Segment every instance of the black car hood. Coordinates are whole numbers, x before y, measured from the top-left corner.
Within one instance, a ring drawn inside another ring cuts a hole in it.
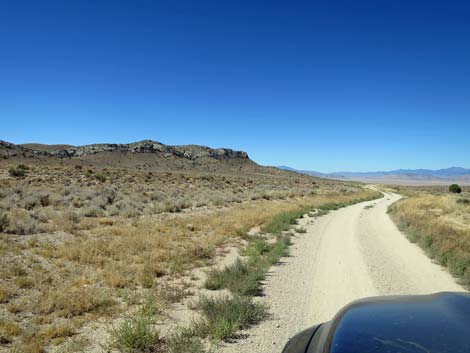
[[[360,300],[352,303],[340,311],[331,321],[304,331],[289,341],[283,352],[288,353],[416,353],[470,353],[470,295],[466,293],[449,293],[445,292],[431,295],[379,297]]]

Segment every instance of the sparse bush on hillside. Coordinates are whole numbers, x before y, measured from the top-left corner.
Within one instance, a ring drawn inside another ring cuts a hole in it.
[[[107,187],[101,191],[101,195],[106,199],[107,204],[112,205],[119,197],[118,193],[115,188],[111,187]]]
[[[0,284],[0,303],[7,303],[13,295],[11,289],[6,286],[2,284],[1,286]]]
[[[154,191],[149,194],[149,197],[151,201],[161,201],[165,199],[166,198],[166,194],[164,192],[158,191]]]
[[[160,202],[155,203],[154,205],[154,209],[156,213],[166,212],[170,212],[174,213],[179,212],[184,209],[192,206],[192,202],[189,200],[185,198],[179,198],[175,199],[166,199]]]
[[[88,205],[90,206],[86,206],[81,210],[81,214],[85,217],[99,217],[103,215],[104,215],[103,207],[102,209],[101,207],[94,205]]]
[[[7,214],[5,213],[0,213],[0,233],[5,231],[9,225],[9,219]]]
[[[215,194],[210,196],[210,201],[213,205],[218,206],[223,205],[226,201],[226,199],[222,196],[224,195],[219,194]]]
[[[96,175],[95,176],[95,177],[98,181],[103,182],[107,181],[106,180],[106,176],[102,174],[98,174]]]
[[[50,194],[46,191],[39,193],[38,197],[39,199],[39,201],[42,207],[46,207],[50,205],[51,203],[51,199]]]
[[[22,164],[21,164],[16,167],[11,167],[9,170],[9,175],[13,177],[18,178],[24,177],[26,176],[29,169],[28,167]]]
[[[22,210],[18,209],[9,216],[9,225],[8,229],[10,233],[21,235],[28,235],[37,233],[39,230],[39,223],[37,219],[33,218],[29,212]]]
[[[209,199],[208,201],[207,197],[203,196],[199,198],[198,198],[195,203],[196,208],[197,207],[201,207],[206,206],[209,204]]]
[[[126,218],[135,217],[141,214],[141,213],[138,208],[137,205],[128,199],[124,199],[116,203],[117,211],[118,209],[118,214]]]
[[[81,218],[79,213],[75,210],[71,209],[69,209],[64,212],[64,216],[66,219],[74,224],[75,224],[79,223]]]
[[[37,206],[41,205],[40,204],[40,201],[38,197],[37,199],[37,196],[32,194],[30,194],[23,198],[23,207],[27,210],[31,210]]]
[[[461,187],[457,184],[451,184],[449,187],[449,191],[452,193],[461,193],[462,191]]]
[[[470,205],[470,199],[462,198],[460,200],[459,198],[456,202],[459,204],[466,205],[464,206]]]

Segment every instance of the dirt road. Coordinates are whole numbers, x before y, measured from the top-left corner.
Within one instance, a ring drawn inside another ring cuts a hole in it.
[[[305,218],[300,221],[307,228],[307,233],[294,236],[290,257],[284,259],[280,265],[274,267],[266,281],[265,296],[261,299],[270,305],[272,318],[245,332],[247,338],[225,346],[220,350],[225,353],[241,352],[260,353],[280,352],[285,342],[296,333],[314,324],[329,320],[343,306],[356,299],[369,296],[399,294],[422,294],[440,291],[464,291],[442,267],[433,263],[416,245],[411,243],[397,229],[386,212],[388,206],[400,198],[395,194],[386,194],[383,199],[361,203],[336,211],[319,218]]]

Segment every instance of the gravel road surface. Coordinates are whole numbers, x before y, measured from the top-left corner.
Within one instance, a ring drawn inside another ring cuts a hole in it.
[[[443,291],[464,291],[444,268],[432,262],[421,249],[407,240],[390,219],[386,212],[389,205],[399,199],[399,195],[386,193],[384,198],[354,205],[335,211],[319,218],[306,217],[299,222],[307,229],[307,233],[295,235],[291,249],[291,256],[284,258],[281,264],[273,267],[265,284],[265,295],[261,300],[269,304],[273,317],[259,325],[242,333],[245,338],[224,345],[220,351],[224,353],[246,352],[251,353],[263,353],[280,352],[287,340],[298,332],[312,325],[331,319],[340,308],[354,300],[368,296],[403,294],[422,294]]]

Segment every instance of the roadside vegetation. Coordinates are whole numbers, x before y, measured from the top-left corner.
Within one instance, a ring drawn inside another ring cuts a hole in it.
[[[209,272],[204,285],[206,289],[213,290],[227,289],[233,297],[226,297],[222,300],[207,297],[203,299],[204,307],[212,311],[210,323],[211,338],[226,340],[236,337],[237,331],[257,322],[268,316],[268,309],[252,299],[262,294],[262,282],[266,277],[270,267],[279,262],[281,258],[288,255],[291,242],[291,237],[295,232],[304,233],[305,229],[297,226],[298,220],[306,214],[313,216],[323,215],[328,210],[333,210],[356,203],[373,199],[382,196],[377,194],[372,194],[366,197],[340,202],[304,205],[294,210],[284,211],[274,215],[263,224],[260,235],[249,238],[247,243],[240,251],[242,258],[238,258],[235,262],[221,269],[214,269]],[[231,320],[226,318],[225,310],[221,310],[221,303],[231,312],[232,301],[238,302],[243,298],[245,306],[235,307],[241,316],[245,310],[256,314],[252,320]],[[196,323],[196,333],[198,323]],[[196,308],[200,307],[199,303]],[[293,234],[290,230],[294,230]]]
[[[407,197],[390,206],[389,211],[393,219],[401,230],[405,232],[410,240],[422,247],[431,258],[449,269],[452,274],[459,279],[462,284],[469,285],[470,281],[470,190],[463,188],[458,193],[456,187],[452,187],[449,191],[442,187],[412,188],[401,187],[399,191]]]
[[[0,166],[0,352],[40,353],[46,350],[50,352],[79,352],[96,343],[87,336],[87,328],[93,323],[114,328],[108,332],[110,350],[125,352],[203,352],[204,341],[230,338],[237,330],[251,325],[264,317],[266,309],[253,301],[252,297],[260,293],[260,284],[270,266],[287,252],[288,239],[282,234],[302,213],[325,204],[345,205],[357,199],[372,197],[375,193],[354,185],[325,181],[295,174],[281,176],[242,174],[210,174],[186,172],[148,172],[126,169],[99,169],[92,167],[26,165],[20,166],[7,161]],[[155,324],[165,319],[164,311],[191,295],[198,279],[192,277],[191,272],[194,268],[211,266],[227,245],[239,246],[244,242],[248,243],[244,250],[247,259],[213,279],[212,288],[227,288],[231,294],[208,305],[213,298],[203,298],[194,305],[200,316],[197,328],[184,328],[162,336]],[[248,230],[261,227],[263,234],[271,233],[276,241],[250,236]],[[192,349],[181,350],[182,345]]]

